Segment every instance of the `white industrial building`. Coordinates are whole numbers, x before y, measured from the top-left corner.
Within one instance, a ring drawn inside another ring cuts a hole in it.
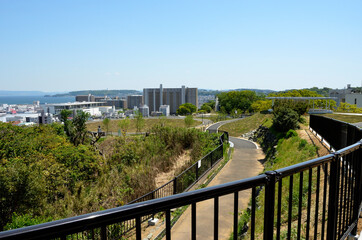
[[[349,83],[347,86],[347,88],[343,89],[333,89],[329,91],[329,95],[330,97],[334,97],[336,98],[337,106],[340,106],[341,101],[342,102],[357,105],[357,107],[361,108],[362,106],[362,93],[360,92],[354,92],[354,90]]]
[[[143,106],[139,108],[139,110],[143,117],[149,117],[149,107],[147,105],[143,105]]]
[[[170,106],[168,105],[161,105],[159,109],[159,113],[160,111],[165,117],[166,115],[166,117],[170,115]]]

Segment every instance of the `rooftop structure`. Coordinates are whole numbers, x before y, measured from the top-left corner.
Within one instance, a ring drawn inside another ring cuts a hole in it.
[[[103,102],[73,102],[71,103],[63,103],[51,104],[47,104],[44,106],[44,110],[49,113],[56,114],[60,114],[61,111],[65,109],[68,110],[77,110],[88,109],[93,107],[97,107],[104,106],[105,103]]]
[[[361,92],[355,92],[355,91],[351,86],[349,83],[347,86],[347,88],[343,89],[333,89],[329,91],[329,95],[330,97],[334,97],[336,98],[337,106],[340,106],[340,103],[345,103],[354,104],[358,106],[356,107],[362,107],[362,96]]]

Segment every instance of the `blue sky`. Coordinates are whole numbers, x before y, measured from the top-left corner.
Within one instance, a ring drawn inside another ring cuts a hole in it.
[[[351,1],[222,1],[203,0],[181,1],[71,1],[0,0],[0,90],[21,90],[66,91],[90,89],[142,89],[146,87],[158,87],[161,82],[164,87],[178,87],[183,86],[213,89],[253,88],[279,90],[295,88],[321,87],[344,88],[349,82],[353,86],[360,86],[362,81],[362,0]]]

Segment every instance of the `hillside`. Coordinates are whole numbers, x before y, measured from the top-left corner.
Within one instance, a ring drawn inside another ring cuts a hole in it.
[[[54,97],[74,96],[81,95],[86,95],[91,94],[95,96],[113,96],[124,97],[128,95],[141,95],[142,93],[141,91],[133,90],[83,90],[81,91],[72,91],[68,93],[51,95]]]

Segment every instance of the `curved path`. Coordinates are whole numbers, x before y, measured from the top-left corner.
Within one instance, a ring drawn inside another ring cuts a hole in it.
[[[221,126],[227,123],[236,121],[241,119],[243,118],[236,118],[236,119],[221,121],[216,123],[212,125],[205,129],[208,130],[211,132],[217,132],[220,126]]]
[[[234,143],[234,151],[232,159],[228,162],[215,178],[211,182],[208,186],[213,186],[258,175],[263,169],[263,165],[259,162],[264,159],[264,156],[262,150],[257,148],[255,144],[249,141],[238,138],[230,137],[230,141]],[[213,218],[214,210],[213,199],[197,203],[197,239],[213,239]],[[219,198],[219,239],[228,239],[232,231],[233,221],[233,195],[227,195]],[[171,239],[182,240],[191,239],[191,208],[189,207],[173,227],[171,231]],[[239,192],[239,210],[246,209],[252,192],[248,189],[247,191]]]

